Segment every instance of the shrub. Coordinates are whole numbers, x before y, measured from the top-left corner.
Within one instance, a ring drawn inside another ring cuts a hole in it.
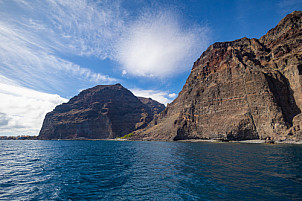
[[[135,134],[131,133],[129,134],[127,134],[122,137],[119,138],[123,139],[126,139],[131,137]]]

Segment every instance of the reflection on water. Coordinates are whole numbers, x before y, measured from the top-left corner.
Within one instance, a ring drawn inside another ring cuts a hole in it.
[[[32,199],[43,200],[76,200],[80,199],[129,200],[137,199],[142,200],[215,200],[219,199],[252,200],[256,199],[269,200],[293,200],[302,198],[302,146],[296,145],[235,144],[229,143],[188,143],[166,142],[131,142],[101,141],[0,141],[0,199],[9,200],[28,200]]]

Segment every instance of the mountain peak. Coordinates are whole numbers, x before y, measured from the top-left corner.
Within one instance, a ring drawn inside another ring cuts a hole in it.
[[[51,112],[46,115],[39,135],[39,139],[103,139],[121,137],[139,128],[143,128],[153,119],[154,115],[160,112],[164,109],[164,105],[152,100],[152,103],[144,103],[131,92],[120,84],[116,84],[114,85],[100,85],[84,90],[78,95],[74,97],[67,103],[58,106]]]
[[[191,72],[182,90],[177,98],[145,128],[137,131],[132,139],[155,140],[213,139],[232,140],[261,139],[266,140],[302,140],[302,93],[301,89],[302,83],[302,32],[301,27],[302,11],[295,11],[281,20],[279,24],[260,39],[252,39],[244,38],[233,41],[215,43],[206,50],[194,64]]]
[[[277,26],[267,32],[267,34],[261,37],[260,40],[262,43],[268,47],[275,46],[279,41],[283,40],[283,41],[294,36],[296,34],[301,31],[302,25],[302,11],[295,11],[289,14],[280,21]]]

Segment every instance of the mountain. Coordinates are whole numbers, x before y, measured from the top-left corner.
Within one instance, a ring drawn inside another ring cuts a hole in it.
[[[150,98],[138,97],[137,97],[142,103],[146,105],[150,108],[153,115],[158,114],[164,110],[165,108],[164,104],[162,104]]]
[[[132,139],[137,140],[168,140],[201,139],[243,140],[252,139],[291,140],[302,140],[302,87],[302,11],[296,11],[283,18],[278,25],[259,39],[244,38],[229,42],[217,42],[209,47],[194,64],[190,74],[182,90],[174,101],[150,123],[146,128],[136,131]]]
[[[68,103],[64,103],[58,106],[51,112],[46,115],[41,129],[39,134],[38,139],[110,139],[123,136],[137,129],[145,127],[153,118],[154,114],[161,112],[165,107],[165,106],[151,99],[138,98],[120,84],[114,85],[99,85],[83,91],[77,96],[73,97]]]

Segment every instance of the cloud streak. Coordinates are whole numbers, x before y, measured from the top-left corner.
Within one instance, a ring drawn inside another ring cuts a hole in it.
[[[121,78],[129,79],[133,76],[143,78],[162,78],[172,77],[191,68],[192,62],[198,58],[201,52],[207,46],[208,28],[198,25],[191,25],[195,28],[190,28],[190,25],[184,25],[174,12],[166,11],[158,7],[156,12],[146,9],[137,15],[131,15],[122,5],[123,1],[59,0],[34,0],[28,1],[20,0],[0,1],[0,97],[1,101],[0,110],[0,134],[15,132],[19,134],[37,134],[45,114],[59,104],[67,100],[49,93],[63,94],[69,96],[78,90],[98,84],[111,84],[121,80],[111,76],[110,72],[116,75],[116,70],[120,70]],[[137,95],[152,98],[166,104],[177,95],[162,91],[135,89],[132,91]],[[104,66],[91,69],[80,61],[78,65],[75,58],[86,59],[92,58],[102,60],[108,59],[119,64],[115,69],[108,69]],[[108,76],[102,72],[110,73]]]
[[[107,58],[118,61],[121,66],[121,72],[136,76],[161,78],[175,75],[191,68],[191,64],[208,45],[208,36],[209,30],[206,26],[202,26],[195,24],[185,26],[174,12],[163,10],[160,7],[158,12],[146,11],[134,20],[127,17],[127,11],[122,8],[119,2],[114,3],[106,1],[98,2],[89,2],[85,0],[70,1],[70,0],[48,0],[44,1],[34,1],[30,3],[19,1],[16,2],[22,5],[26,11],[27,18],[22,20],[18,25],[24,30],[30,30],[30,33],[35,33],[29,37],[41,39],[41,35],[47,35],[47,41],[39,41],[40,46],[49,48],[52,51],[58,51],[64,53],[71,53],[80,56],[95,56],[101,59]],[[33,11],[38,11],[34,16]]]
[[[14,80],[18,80],[21,85],[32,88],[49,91],[50,88],[60,91],[67,81],[72,82],[77,80],[83,83],[99,83],[108,84],[118,81],[116,79],[100,73],[96,73],[85,67],[73,63],[61,57],[62,54],[88,56],[93,55],[98,56],[107,57],[105,53],[99,51],[97,47],[107,39],[99,34],[97,27],[101,23],[105,23],[103,17],[93,10],[93,5],[89,5],[86,1],[33,1],[29,3],[25,1],[15,1],[15,6],[20,8],[23,12],[18,21],[6,16],[5,21],[0,19],[0,59],[1,61],[0,66],[1,74]],[[95,40],[98,35],[104,41]],[[100,16],[95,20],[95,16]],[[99,22],[101,18],[103,21]]]
[[[62,81],[69,76],[76,77],[79,79],[83,79],[92,82],[101,82],[110,83],[115,81],[115,79],[109,77],[98,73],[95,73],[88,69],[72,63],[68,61],[55,56],[50,53],[47,49],[48,48],[32,42],[32,40],[29,40],[19,33],[11,28],[0,23],[0,40],[2,41],[0,44],[0,55],[1,63],[0,68],[3,75],[19,81],[23,85],[31,87],[38,86],[49,85],[56,88],[59,85],[63,85]],[[30,86],[30,81],[33,86]],[[47,88],[46,86],[42,88]]]
[[[47,0],[43,1],[35,0],[29,1],[15,0],[10,2],[12,9],[4,3],[0,11],[0,17],[6,21],[0,19],[0,38],[1,58],[0,69],[3,75],[12,79],[21,78],[20,84],[30,87],[41,86],[39,90],[47,89],[47,87],[58,88],[63,85],[62,80],[79,80],[92,83],[110,84],[118,80],[114,78],[95,72],[82,66],[77,65],[65,59],[62,55],[86,57],[94,56],[102,60],[109,59],[117,61],[120,65],[120,71],[122,75],[129,75],[143,77],[159,78],[172,77],[191,68],[193,62],[208,44],[208,28],[196,24],[183,26],[175,13],[168,11],[163,11],[160,7],[158,12],[145,12],[134,19],[128,16],[127,10],[121,7],[121,1],[114,2],[110,1],[62,0]]]
[[[301,0],[280,0],[278,4],[277,4],[279,8],[279,12],[283,15],[289,14],[290,13],[296,10],[298,9],[296,8],[301,8],[302,4]]]

